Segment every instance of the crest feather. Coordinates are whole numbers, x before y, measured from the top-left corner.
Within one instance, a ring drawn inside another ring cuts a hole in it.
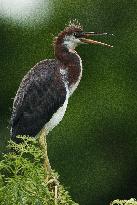
[[[66,30],[70,28],[75,28],[81,30],[83,30],[83,26],[81,26],[81,25],[77,19],[75,19],[71,21],[70,19],[69,23],[65,29]]]

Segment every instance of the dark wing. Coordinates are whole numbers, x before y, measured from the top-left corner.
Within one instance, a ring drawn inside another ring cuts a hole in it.
[[[64,104],[66,97],[66,89],[59,72],[59,66],[56,60],[45,60],[36,65],[24,78],[19,88],[13,103],[13,110],[11,118],[11,134],[13,138],[19,135],[23,135],[36,136],[43,127],[51,118],[54,113]]]

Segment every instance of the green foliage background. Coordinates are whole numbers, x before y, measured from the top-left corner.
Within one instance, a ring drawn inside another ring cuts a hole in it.
[[[65,190],[63,186],[59,184],[58,178],[58,174],[52,170],[47,176],[47,170],[44,169],[43,162],[44,158],[44,154],[40,148],[38,138],[36,139],[28,138],[24,136],[20,137],[22,143],[18,144],[12,141],[8,144],[8,148],[13,151],[4,155],[2,160],[0,162],[0,204],[3,205],[62,205],[79,205],[72,201],[70,195],[69,197],[68,191]]]
[[[93,0],[77,1],[67,0],[62,1],[56,0],[51,0],[50,5],[51,9],[49,17],[46,13],[47,9],[46,1],[43,0],[42,8],[39,12],[37,19],[29,21],[16,21],[11,18],[0,15],[0,48],[1,52],[0,59],[0,124],[1,150],[3,153],[9,135],[8,122],[10,117],[13,98],[22,78],[30,68],[40,60],[48,58],[54,58],[52,46],[52,39],[59,31],[63,29],[65,24],[71,19],[77,18],[83,24],[86,31],[99,31],[113,33],[115,37],[97,37],[95,38],[114,45],[114,49],[109,49],[101,46],[81,45],[77,50],[83,61],[83,77],[78,89],[70,100],[66,114],[63,120],[48,136],[48,147],[50,161],[54,169],[58,172],[61,177],[61,182],[68,187],[74,200],[82,205],[106,204],[116,198],[126,198],[137,197],[137,97],[137,0]]]

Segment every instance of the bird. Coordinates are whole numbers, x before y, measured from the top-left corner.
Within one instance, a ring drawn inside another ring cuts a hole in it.
[[[53,40],[55,59],[49,59],[43,60],[37,63],[34,67],[30,69],[21,82],[17,92],[14,99],[12,112],[11,117],[11,131],[10,129],[11,138],[15,141],[17,141],[17,135],[25,135],[30,137],[34,137],[39,135],[40,143],[43,147],[43,151],[45,148],[45,155],[47,155],[47,151],[46,146],[45,139],[47,135],[53,128],[59,124],[63,117],[66,111],[69,99],[72,95],[78,86],[81,80],[82,76],[82,61],[75,49],[78,45],[83,44],[97,44],[109,47],[113,47],[111,45],[87,38],[98,35],[110,35],[107,33],[89,32],[85,32],[82,25],[76,20],[74,20],[69,22],[69,23]],[[48,158],[46,158],[45,163],[49,170],[50,170]]]

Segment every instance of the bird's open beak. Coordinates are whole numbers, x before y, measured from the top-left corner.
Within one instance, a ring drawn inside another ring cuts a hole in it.
[[[108,44],[104,43],[103,43],[99,41],[96,41],[91,39],[87,39],[87,37],[99,35],[112,35],[114,34],[102,33],[88,32],[83,32],[82,34],[82,38],[79,38],[81,42],[91,44],[97,44],[109,47],[114,47]]]

